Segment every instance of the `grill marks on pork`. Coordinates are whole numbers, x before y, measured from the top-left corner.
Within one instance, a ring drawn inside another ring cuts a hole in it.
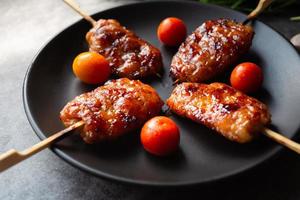
[[[60,113],[60,117],[65,126],[69,126],[81,120],[85,121],[85,124],[81,135],[84,141],[88,143],[95,143],[104,140],[116,138],[124,134],[135,130],[139,128],[149,119],[159,114],[163,103],[159,96],[152,87],[137,80],[130,80],[126,78],[121,78],[121,79],[109,81],[103,86],[101,86],[90,92],[78,96],[67,104]]]
[[[132,32],[121,25],[118,21],[111,19],[106,20],[100,19],[92,29],[86,34],[86,38],[89,45],[91,51],[97,52],[104,56],[109,62],[113,74],[119,77],[126,77],[132,79],[140,79],[145,77],[152,76],[157,74],[161,71],[162,67],[162,59],[160,51],[155,47],[150,44],[137,36]]]
[[[230,140],[242,143],[249,142],[262,130],[264,126],[270,123],[271,119],[267,106],[259,101],[242,93],[227,85],[222,83],[203,84],[197,83],[183,83],[176,86],[171,95],[167,101],[167,104],[173,112],[183,117],[185,117],[202,124],[216,131]]]
[[[232,20],[224,19],[219,19],[217,20],[209,20],[205,22],[192,33],[180,47],[178,51],[175,55],[172,60],[170,72],[171,77],[175,80],[179,80],[181,82],[202,82],[213,78],[223,72],[236,62],[239,57],[247,52],[251,45],[254,34],[252,27],[238,23]]]

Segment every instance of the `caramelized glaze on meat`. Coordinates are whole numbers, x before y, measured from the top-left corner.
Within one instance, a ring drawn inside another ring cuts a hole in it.
[[[254,33],[252,27],[226,19],[219,19],[217,20],[210,20],[205,22],[192,33],[180,47],[178,51],[173,58],[171,65],[170,74],[173,79],[182,82],[202,82],[210,79],[225,71],[229,67],[236,62],[238,58],[249,50]]]
[[[266,105],[255,99],[244,94],[225,84],[219,83],[213,83],[208,85],[197,83],[182,83],[175,88],[167,101],[167,104],[173,112],[181,116],[186,117],[194,121],[202,124],[218,132],[222,135],[230,140],[242,143],[251,141],[262,129],[266,125],[270,122],[271,118]]]
[[[109,61],[113,74],[122,77],[126,77],[132,79],[138,79],[143,78],[149,76],[155,75],[161,71],[162,65],[162,60],[161,55],[159,50],[147,42],[143,40],[138,37],[132,32],[123,27],[118,21],[111,19],[106,20],[100,19],[92,29],[87,33],[86,38],[88,43],[90,47],[90,51],[98,52],[102,55]]]
[[[102,140],[112,139],[124,134],[135,130],[139,128],[149,119],[159,114],[163,103],[159,96],[152,87],[137,80],[130,80],[126,78],[121,78],[121,79],[109,81],[103,86],[101,86],[90,92],[78,96],[66,105],[60,113],[60,117],[65,126],[69,126],[81,120],[85,121],[85,124],[81,135],[84,141],[88,143],[95,143]]]

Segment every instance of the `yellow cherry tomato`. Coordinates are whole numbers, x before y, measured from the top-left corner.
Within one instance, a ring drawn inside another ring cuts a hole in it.
[[[111,72],[109,64],[107,60],[101,55],[95,52],[84,52],[82,53],[81,53],[74,59],[72,67],[74,73],[82,82],[90,84],[101,84],[108,80],[109,77]]]

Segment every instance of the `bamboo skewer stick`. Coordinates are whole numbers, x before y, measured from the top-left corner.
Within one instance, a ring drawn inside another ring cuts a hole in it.
[[[157,73],[154,74],[160,79],[162,78],[161,74]]]
[[[288,138],[270,129],[266,128],[264,128],[263,133],[265,135],[274,141],[300,154],[300,144],[293,141]]]
[[[176,79],[173,83],[172,85],[176,85],[181,81],[178,79]]]
[[[85,19],[93,25],[91,26],[95,26],[96,22],[96,20],[95,20],[88,14],[82,10],[80,9],[79,5],[72,0],[62,0],[68,5],[72,8],[72,9],[78,13]]]
[[[82,120],[56,133],[44,140],[20,152],[14,149],[12,149],[0,155],[0,172],[1,172],[18,163],[26,159],[35,154],[48,147],[55,142],[64,135],[72,130],[73,130],[85,124]]]
[[[246,24],[250,21],[254,19],[269,6],[273,1],[274,0],[260,0],[256,8],[249,14],[248,13],[247,19],[243,22],[244,26]]]

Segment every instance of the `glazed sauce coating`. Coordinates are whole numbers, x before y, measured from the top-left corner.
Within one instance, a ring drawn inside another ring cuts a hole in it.
[[[236,142],[243,143],[251,141],[263,128],[266,125],[270,123],[271,119],[267,106],[261,102],[240,92],[229,86],[222,83],[203,84],[197,83],[183,83],[176,86],[171,95],[167,101],[167,104],[173,112],[183,117],[185,117],[204,125],[216,131],[228,139]]]
[[[85,121],[85,124],[81,135],[84,141],[88,143],[95,143],[104,140],[116,138],[124,134],[135,130],[139,128],[149,119],[159,114],[163,103],[159,96],[152,87],[137,80],[130,80],[126,78],[121,78],[121,79],[109,81],[103,86],[101,86],[90,92],[78,96],[67,104],[60,113],[60,117],[65,126],[69,126],[81,120]]]
[[[252,27],[226,19],[219,19],[217,20],[210,20],[205,22],[192,33],[180,47],[178,51],[175,55],[172,60],[170,72],[171,77],[175,80],[179,80],[181,82],[202,82],[213,78],[222,73],[238,60],[237,59],[248,51],[251,45],[254,33]]]
[[[138,37],[131,31],[122,26],[118,21],[111,19],[106,20],[100,19],[96,24],[86,35],[86,39],[89,45],[91,51],[97,52],[104,56],[108,61],[112,70],[113,74],[119,77],[126,77],[132,79],[138,79],[146,77],[155,75],[161,71],[162,67],[162,59],[160,51],[152,45]]]

